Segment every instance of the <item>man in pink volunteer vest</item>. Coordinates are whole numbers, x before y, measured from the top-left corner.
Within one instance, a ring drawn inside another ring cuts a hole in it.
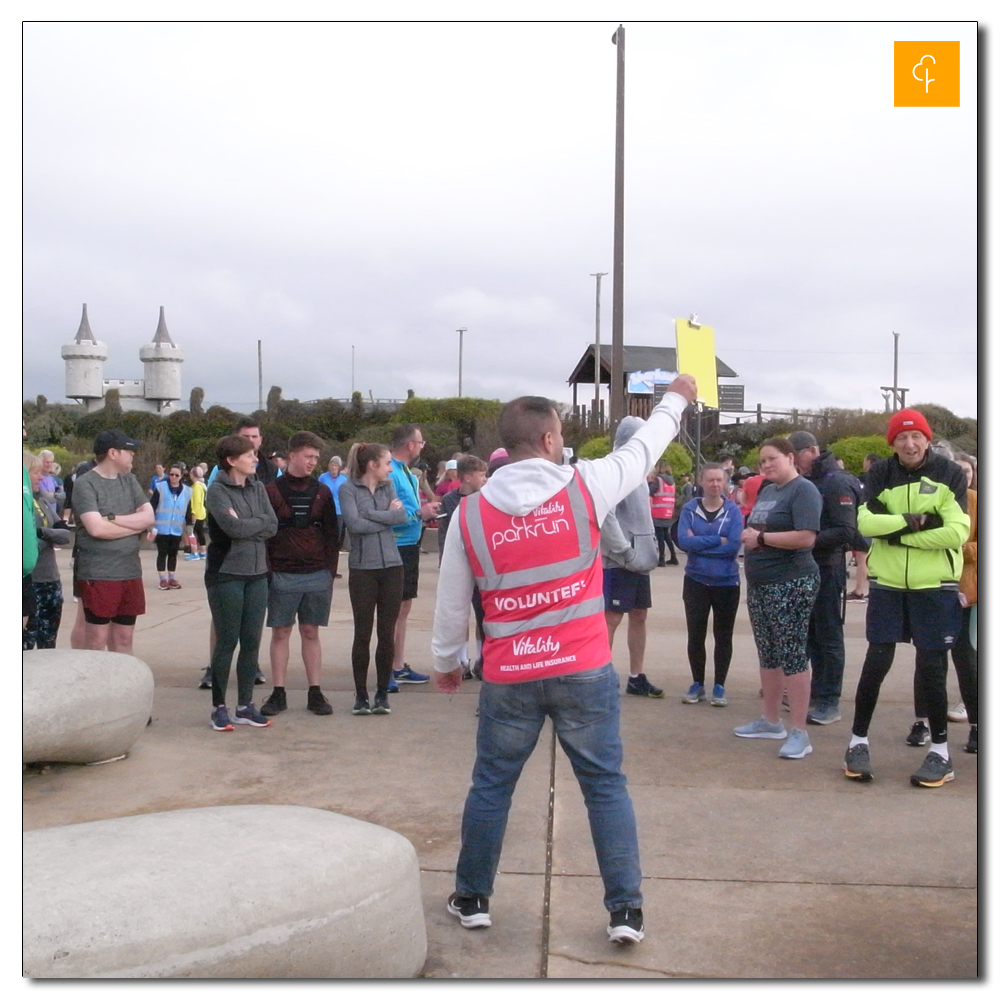
[[[697,397],[694,378],[682,374],[671,384],[647,422],[623,447],[602,459],[564,466],[561,422],[552,402],[541,397],[522,397],[504,405],[498,429],[511,461],[491,477],[482,491],[463,499],[447,538],[440,573],[432,643],[437,688],[449,694],[459,689],[463,677],[457,654],[466,640],[472,588],[478,584],[484,607],[483,683],[480,695],[476,761],[462,821],[462,844],[456,871],[456,888],[446,907],[468,929],[490,926],[489,907],[513,790],[548,716],[583,791],[604,888],[610,940],[623,944],[643,940],[641,874],[635,818],[622,769],[618,677],[612,665],[605,621],[599,541],[601,524],[618,502],[638,487],[678,431],[683,410]]]

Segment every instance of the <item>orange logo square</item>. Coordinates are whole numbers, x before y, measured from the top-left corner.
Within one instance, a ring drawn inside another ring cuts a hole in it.
[[[894,41],[894,107],[960,107],[959,52],[960,41]]]

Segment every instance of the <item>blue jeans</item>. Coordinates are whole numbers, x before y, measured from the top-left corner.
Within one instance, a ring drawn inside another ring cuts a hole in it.
[[[462,896],[492,896],[513,791],[523,767],[535,747],[546,717],[552,718],[557,737],[571,763],[584,796],[598,863],[605,889],[604,903],[609,911],[642,907],[641,874],[635,816],[622,769],[623,753],[619,730],[619,681],[612,665],[542,680],[505,684],[482,682],[476,760],[462,820],[462,844],[456,871],[456,891]]]

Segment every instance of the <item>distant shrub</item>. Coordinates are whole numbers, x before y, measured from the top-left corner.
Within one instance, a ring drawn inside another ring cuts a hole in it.
[[[884,435],[870,435],[864,436],[847,437],[830,444],[830,451],[838,458],[843,460],[846,470],[858,476],[863,470],[863,461],[866,454],[875,453],[882,457],[886,457],[892,454],[892,449],[888,444]]]

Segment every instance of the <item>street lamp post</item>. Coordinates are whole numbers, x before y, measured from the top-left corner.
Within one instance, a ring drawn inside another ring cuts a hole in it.
[[[467,332],[467,328],[458,328],[456,332],[458,333],[459,337],[458,370],[458,396],[462,398],[463,392],[462,380],[463,360],[463,341],[464,333]]]

